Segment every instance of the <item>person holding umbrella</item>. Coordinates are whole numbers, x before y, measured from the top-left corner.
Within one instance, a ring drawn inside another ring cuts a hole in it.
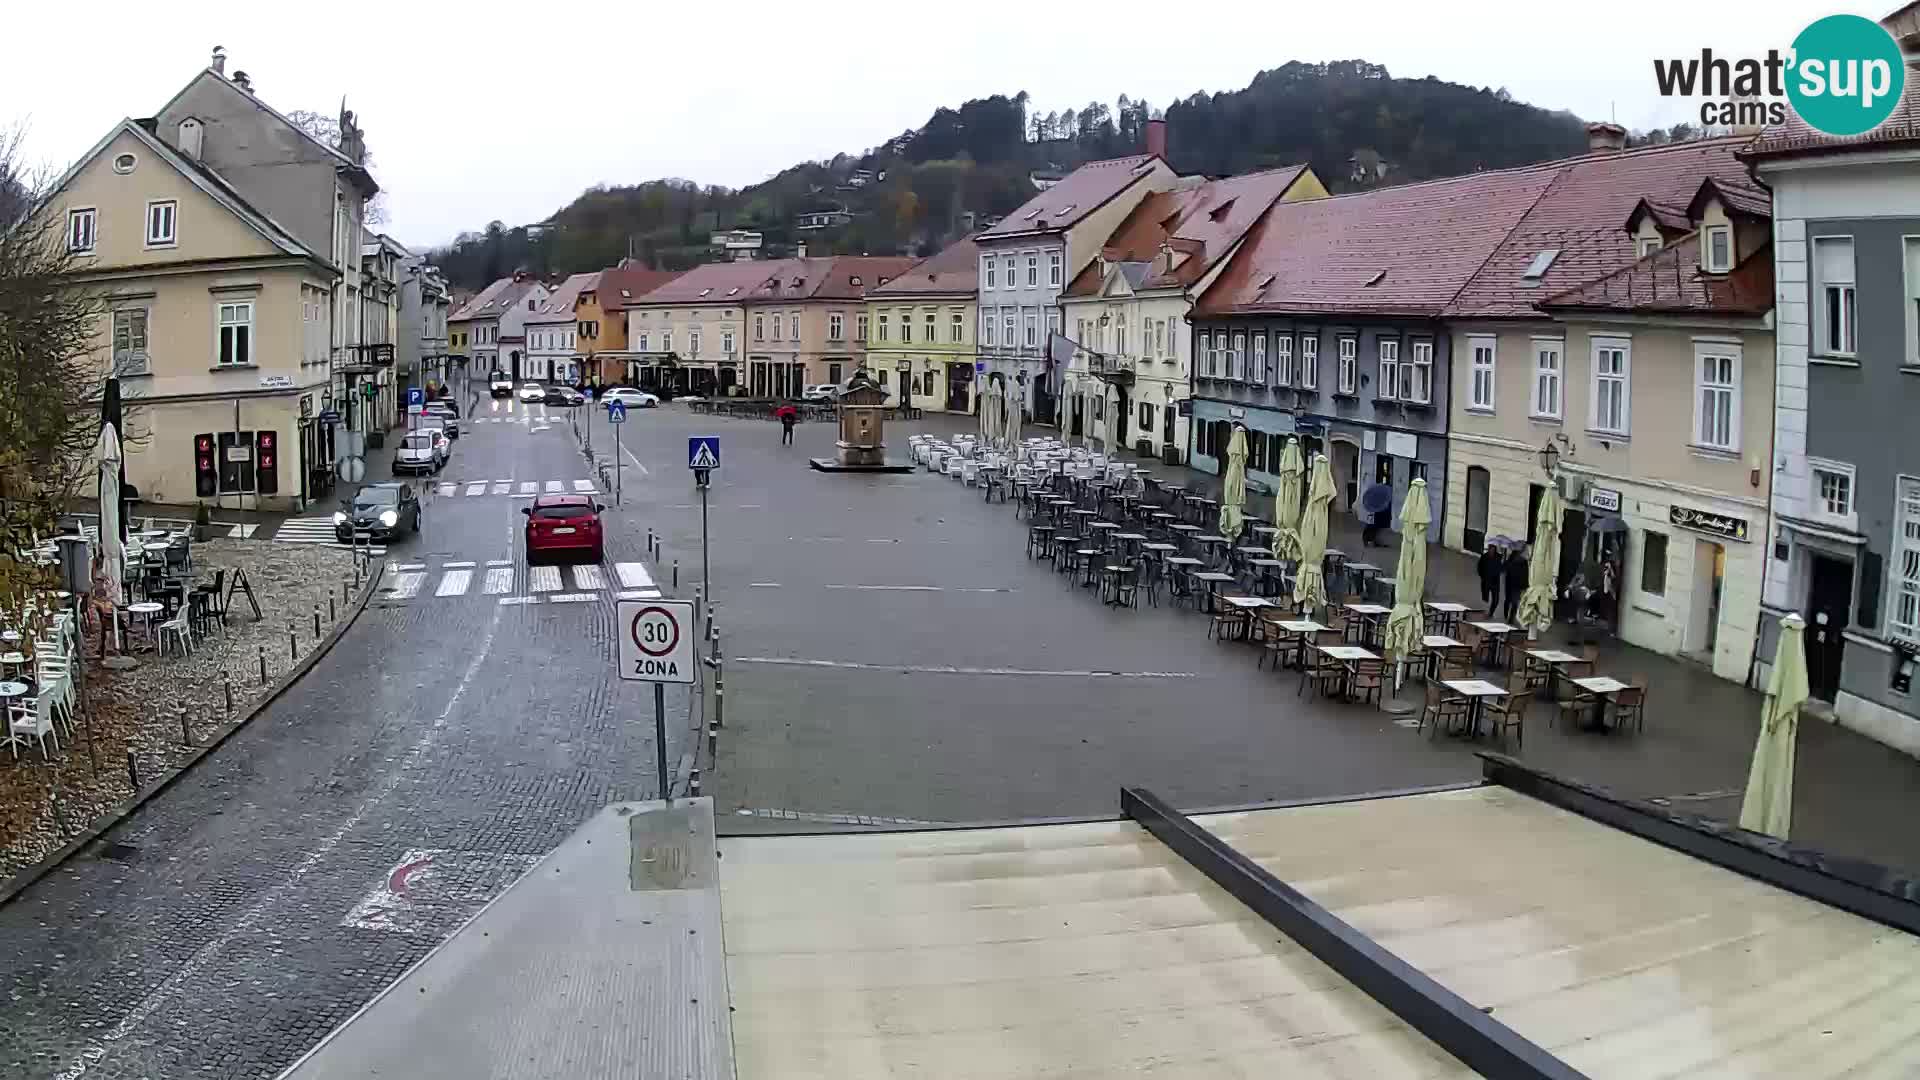
[[[1363,492],[1360,502],[1361,517],[1363,522],[1363,547],[1387,546],[1377,539],[1379,532],[1390,525],[1391,516],[1392,490],[1388,484],[1376,483]]]
[[[794,429],[798,417],[797,410],[790,404],[783,404],[775,410],[775,415],[782,425],[782,445],[792,445]]]
[[[1530,573],[1530,560],[1524,548],[1517,546],[1509,551],[1503,567],[1506,593],[1504,608],[1504,622],[1514,624],[1522,595],[1529,585]]]
[[[1484,547],[1476,565],[1476,571],[1480,582],[1482,599],[1485,604],[1488,618],[1493,618],[1499,613],[1501,584],[1504,573],[1504,560],[1501,548],[1490,543]]]

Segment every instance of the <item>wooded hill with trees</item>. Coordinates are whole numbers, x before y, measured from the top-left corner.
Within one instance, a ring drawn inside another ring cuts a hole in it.
[[[1513,101],[1504,89],[1476,88],[1434,79],[1394,79],[1383,66],[1355,60],[1316,64],[1293,62],[1259,74],[1241,91],[1193,95],[1158,109],[1131,97],[1041,113],[1026,94],[998,95],[935,111],[928,122],[861,154],[799,164],[739,191],[676,179],[591,188],[543,223],[512,227],[496,221],[432,255],[455,285],[473,290],[516,269],[562,275],[605,268],[629,254],[653,268],[681,269],[711,259],[710,234],[731,227],[758,230],[768,257],[786,256],[803,240],[809,253],[925,254],[1023,203],[1036,191],[1035,180],[1069,171],[1086,161],[1139,152],[1148,118],[1165,116],[1170,161],[1180,172],[1227,176],[1306,160],[1336,193],[1579,154],[1586,146],[1581,118]],[[831,228],[796,229],[800,214],[835,212],[852,216]]]

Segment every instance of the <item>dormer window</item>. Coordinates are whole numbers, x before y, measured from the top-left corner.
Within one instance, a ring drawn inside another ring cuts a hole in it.
[[[1222,221],[1230,211],[1234,204],[1235,200],[1229,199],[1208,213],[1211,221],[1216,222]]]
[[[1561,249],[1544,249],[1536,254],[1522,275],[1523,283],[1529,285],[1538,285],[1542,280],[1559,254]]]
[[[1649,237],[1641,237],[1638,241],[1637,258],[1645,258],[1653,254],[1661,249],[1663,245],[1662,239],[1656,235]]]
[[[1377,285],[1386,278],[1387,270],[1380,270],[1373,274],[1366,283],[1366,287],[1372,287]]]
[[[1732,227],[1725,225],[1709,226],[1703,230],[1703,269],[1708,273],[1727,273],[1732,269],[1734,261]]]
[[[740,291],[739,287],[731,287],[726,295],[729,297],[736,295]]]
[[[855,275],[849,279],[851,285],[857,287],[862,286],[863,280],[861,276]]]
[[[703,298],[707,296],[712,292],[712,287],[703,288],[698,295],[699,298]]]

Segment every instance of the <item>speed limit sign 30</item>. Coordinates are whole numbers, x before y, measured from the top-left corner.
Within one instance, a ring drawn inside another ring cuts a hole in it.
[[[690,602],[659,600],[620,600],[617,607],[619,677],[629,681],[690,684],[694,682],[696,669],[693,606]]]

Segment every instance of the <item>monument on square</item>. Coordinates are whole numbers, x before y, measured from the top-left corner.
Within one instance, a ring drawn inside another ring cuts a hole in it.
[[[831,472],[903,473],[913,471],[910,463],[887,463],[883,435],[885,409],[889,394],[862,366],[840,387],[837,397],[839,433],[835,458],[810,458],[810,465],[817,470]]]

